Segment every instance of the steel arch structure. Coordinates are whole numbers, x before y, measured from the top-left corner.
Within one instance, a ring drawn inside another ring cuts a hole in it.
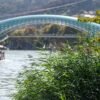
[[[90,33],[90,35],[94,35],[99,32],[100,32],[100,24],[93,23],[91,22],[92,23],[88,22],[88,23],[79,22],[77,18],[68,16],[56,15],[30,15],[26,16],[21,16],[8,19],[5,20],[1,20],[0,23],[0,39],[5,38],[7,35],[7,31],[18,28],[19,27],[20,27],[32,24],[49,24],[47,23],[54,24],[63,25],[68,26],[81,31],[86,31]]]

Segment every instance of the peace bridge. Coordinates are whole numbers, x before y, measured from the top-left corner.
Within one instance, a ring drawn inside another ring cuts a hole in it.
[[[74,17],[67,16],[57,15],[29,15],[27,16],[21,16],[7,19],[3,20],[0,21],[0,40],[4,39],[5,38],[9,35],[7,35],[8,32],[18,28],[21,27],[34,24],[50,24],[48,23],[53,24],[55,24],[68,26],[75,29],[80,30],[78,31],[88,32],[90,36],[93,36],[100,32],[100,24],[98,24],[91,22],[85,23],[78,21],[78,19]]]

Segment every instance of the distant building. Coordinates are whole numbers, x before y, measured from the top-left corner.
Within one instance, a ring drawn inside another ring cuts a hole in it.
[[[84,14],[83,17],[87,17],[92,18],[96,16],[94,15]]]
[[[79,16],[86,17],[88,17],[92,18],[96,16],[95,12],[93,11],[84,11],[83,13],[79,14]]]

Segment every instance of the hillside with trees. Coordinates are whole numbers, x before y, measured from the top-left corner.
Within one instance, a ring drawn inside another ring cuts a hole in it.
[[[75,37],[74,39],[69,38],[65,39],[67,38],[51,38],[53,39],[49,38],[31,38],[31,36],[48,35],[50,34],[55,35],[64,35],[71,34],[78,35],[76,34],[80,32],[75,29],[69,28],[71,27],[57,25],[53,24],[54,25],[50,24],[46,24],[48,25],[32,26],[28,26],[23,28],[17,29],[7,34],[10,36],[30,36],[30,38],[25,38],[21,37],[17,38],[12,37],[8,38],[5,42],[3,42],[4,45],[10,49],[17,50],[15,49],[20,50],[30,50],[39,49],[43,49],[44,44],[46,48],[44,49],[48,49],[49,45],[49,44],[53,44],[56,48],[61,47],[62,47],[63,44],[67,42],[71,42],[69,43],[74,44],[76,41]]]
[[[98,0],[80,0],[82,1],[78,0],[0,0],[0,19],[2,19],[12,17],[17,15],[18,13],[18,16],[24,13],[28,12],[30,12],[26,14],[39,14],[43,13],[42,14],[44,13],[51,14],[56,14],[71,15],[76,15],[81,14],[85,12],[93,12],[98,9],[100,9],[100,1]],[[67,4],[76,3],[79,2],[81,3],[79,3],[74,5],[61,7],[62,8],[52,9],[45,11],[44,10],[41,12],[42,11],[37,11],[39,10],[54,7],[63,5]],[[13,15],[14,16],[9,16],[9,15]],[[8,16],[9,17],[4,17],[4,16]],[[37,12],[34,12],[35,11]]]

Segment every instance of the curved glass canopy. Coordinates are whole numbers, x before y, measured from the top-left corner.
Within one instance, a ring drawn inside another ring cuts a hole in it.
[[[88,22],[88,23],[79,22],[77,18],[68,16],[56,15],[28,15],[26,16],[21,16],[13,18],[10,18],[5,20],[1,20],[0,23],[0,37],[5,37],[7,35],[7,31],[14,29],[18,27],[24,26],[32,24],[48,24],[46,23],[54,24],[63,25],[71,27],[81,31],[85,31],[91,33],[89,34],[94,35],[99,32],[100,32],[100,24],[93,23],[91,22],[92,23]]]

